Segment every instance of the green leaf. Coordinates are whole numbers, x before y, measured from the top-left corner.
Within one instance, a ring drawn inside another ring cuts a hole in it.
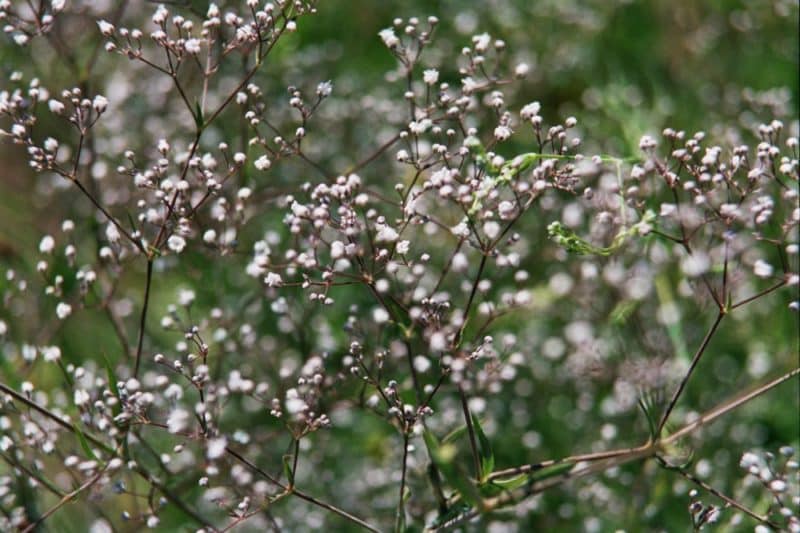
[[[609,256],[617,252],[630,238],[647,235],[651,229],[651,224],[656,218],[655,212],[647,211],[640,221],[628,227],[623,227],[614,238],[610,246],[606,247],[596,246],[581,238],[572,230],[566,227],[557,220],[547,226],[548,236],[567,251],[579,255],[590,255]]]
[[[395,528],[395,533],[404,533],[407,531],[406,516],[405,510],[402,504],[397,511],[396,515]]]
[[[469,505],[462,503],[453,506],[445,513],[439,515],[430,525],[427,529],[437,529],[442,527],[456,519],[463,514],[468,512],[472,509]]]
[[[483,483],[494,470],[495,461],[490,442],[483,430],[477,417],[472,415],[472,421],[478,437],[479,451],[478,449],[481,462],[480,482]]]
[[[627,322],[630,316],[632,316],[639,304],[638,300],[623,300],[616,305],[610,314],[610,319],[611,323],[618,326],[622,326]]]
[[[473,506],[479,506],[481,502],[481,495],[477,488],[464,471],[455,464],[455,460],[457,455],[457,448],[451,444],[447,444],[441,445],[434,435],[429,431],[426,430],[423,435],[431,459],[442,473],[445,479],[464,501]]]
[[[500,488],[504,490],[513,490],[522,486],[526,484],[528,480],[528,475],[523,473],[509,478],[495,479],[491,481],[491,484]]]
[[[658,439],[657,431],[658,423],[658,419],[663,408],[663,397],[657,392],[643,391],[638,401],[639,406],[645,416],[647,422],[651,440],[654,441]]]
[[[290,486],[294,486],[294,472],[292,467],[293,463],[294,455],[288,454],[283,456],[283,465],[284,473]]]
[[[195,112],[193,113],[193,117],[196,125],[198,129],[202,130],[204,122],[203,112],[198,101],[195,104]]]
[[[101,355],[106,372],[110,390],[117,399],[118,400],[112,409],[113,416],[116,416],[120,414],[121,410],[121,402],[119,401],[120,397],[118,383],[112,366],[104,351]]]
[[[449,433],[442,439],[442,443],[451,443],[456,441],[467,433],[467,424],[462,424],[453,430]]]
[[[78,438],[80,444],[82,448],[88,457],[94,460],[98,460],[97,456],[94,453],[80,428],[76,422],[73,426],[75,432]]]
[[[575,462],[566,462],[552,465],[531,472],[530,477],[530,481],[539,481],[564,474],[570,471],[575,466]]]

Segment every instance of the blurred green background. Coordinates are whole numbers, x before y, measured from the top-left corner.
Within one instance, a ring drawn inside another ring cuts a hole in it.
[[[302,18],[297,33],[281,43],[269,60],[268,68],[255,79],[269,99],[286,100],[286,85],[296,84],[310,93],[319,81],[333,80],[334,98],[320,111],[319,128],[309,127],[314,160],[333,173],[344,171],[377,146],[386,133],[397,129],[382,101],[402,99],[403,85],[385,81],[395,62],[376,35],[397,17],[436,15],[440,20],[434,45],[424,61],[441,68],[441,79],[456,84],[460,78],[454,58],[474,34],[486,32],[507,42],[509,61],[529,63],[532,72],[505,102],[513,110],[533,100],[541,101],[545,119],[551,124],[575,114],[586,153],[609,153],[624,157],[636,155],[641,134],[656,134],[668,126],[693,132],[702,130],[729,146],[754,140],[748,134],[758,123],[778,118],[796,135],[798,111],[798,2],[790,0],[649,0],[508,0],[464,1],[382,0],[378,1],[322,0],[317,16]],[[635,409],[619,414],[601,414],[601,399],[615,394],[613,375],[587,382],[572,379],[561,359],[538,358],[503,393],[488,397],[485,411],[493,416],[486,428],[492,439],[498,466],[505,467],[583,451],[613,424],[614,445],[638,445],[646,433],[643,419]],[[634,464],[563,490],[557,489],[496,517],[498,532],[515,527],[520,531],[686,531],[689,525],[685,482],[651,465]],[[783,293],[725,324],[682,400],[682,405],[705,410],[754,381],[797,366],[797,315],[784,312],[791,296]],[[374,500],[365,505],[362,494],[342,494],[340,488],[364,473],[347,458],[366,458],[378,465],[396,465],[397,435],[375,418],[343,416],[331,430],[309,437],[309,464],[301,480],[315,483],[316,493],[360,514],[392,516],[396,482],[387,479],[371,488]],[[65,215],[92,220],[88,206],[76,201],[76,193],[42,194],[53,186],[31,172],[17,146],[0,145],[0,264],[35,280],[36,247],[43,233],[54,232]],[[712,485],[739,490],[743,475],[737,465],[741,452],[754,448],[773,450],[784,444],[798,444],[798,382],[794,380],[714,426],[695,445],[695,457],[713,466],[706,477]],[[298,354],[317,346],[320,338],[284,338],[247,288],[249,282],[240,271],[202,252],[191,251],[180,266],[160,274],[154,286],[153,325],[182,286],[194,288],[198,296],[192,311],[203,317],[214,306],[239,311],[260,334],[276,337],[282,348]],[[67,361],[79,364],[105,353],[118,363],[119,343],[103,313],[87,310],[55,333],[32,320],[15,328],[13,342],[51,338],[61,346]],[[77,80],[69,65],[39,43],[23,51],[6,41],[0,48],[3,78],[16,69],[43,80],[52,91],[80,82],[102,93],[125,59],[100,54],[96,70],[85,79]],[[690,354],[708,328],[710,312],[687,303],[681,328],[669,339],[630,340],[636,323],[599,322],[596,326],[611,342],[617,362],[650,356],[652,347],[661,345],[668,357],[677,339]],[[515,317],[503,325],[537,348],[576,317],[572,301],[549,307],[545,316]],[[135,316],[141,304],[142,270],[138,267],[121,278],[118,292],[132,309],[128,334],[133,340]],[[269,190],[307,179],[309,168],[290,161],[267,183],[246,175],[255,190]],[[85,531],[87,510],[77,504],[55,515],[48,523],[49,531]],[[243,251],[268,228],[281,231],[280,211],[265,210],[242,232]],[[343,301],[332,320],[320,326],[311,312],[293,317],[299,322],[331,329],[335,343],[342,343],[348,303]],[[274,514],[291,516],[287,530],[303,530],[303,520],[319,511],[292,499]],[[547,301],[546,279],[560,268],[550,255],[541,265],[532,258],[529,267],[543,300]],[[145,132],[141,145],[154,145],[158,127],[135,113],[120,128]],[[91,54],[100,36],[94,31],[79,32],[70,46],[81,61]],[[578,313],[588,318],[610,312],[617,302],[578,303]],[[176,335],[153,328],[147,343],[154,348],[174,344]],[[132,2],[124,16],[133,21],[155,8],[154,3]],[[147,109],[146,92],[134,84],[125,105]],[[239,122],[231,121],[209,137],[239,138]],[[288,442],[279,439],[263,452],[278,464]],[[161,515],[164,531],[182,527],[180,513]],[[112,2],[83,3],[98,16],[114,10]],[[5,370],[3,381],[31,380],[35,374]],[[370,170],[373,181],[392,168],[390,157]],[[325,515],[327,530],[348,530],[349,524]],[[60,375],[36,374],[39,388],[59,382]],[[52,315],[54,301],[43,298],[36,303],[42,316]],[[244,367],[266,364],[270,374],[278,374],[278,361],[249,361]],[[207,2],[175,2],[204,14]],[[268,427],[275,422],[261,412],[251,422]],[[508,147],[509,154],[528,149],[522,139]],[[721,530],[752,530],[747,520],[741,526],[727,525]],[[484,531],[495,519],[491,517],[473,528]],[[314,465],[321,465],[326,474],[314,480]],[[541,232],[542,222],[532,221],[526,229]],[[367,294],[351,297],[352,302],[369,301]],[[157,444],[166,451],[174,444],[165,439]],[[577,407],[581,402],[597,403],[591,410]],[[418,480],[412,491],[424,492],[427,488]],[[12,319],[10,309],[2,309],[0,318]],[[2,278],[0,288],[7,290],[11,284]]]

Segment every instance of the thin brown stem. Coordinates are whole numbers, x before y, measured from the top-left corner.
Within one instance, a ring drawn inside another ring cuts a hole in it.
[[[762,297],[786,285],[786,280],[781,280],[781,281],[766,289],[752,296],[735,303],[730,306],[730,310],[732,310],[745,305]]]
[[[405,494],[407,471],[408,450],[409,442],[409,435],[408,431],[405,431],[403,437],[403,446],[402,467],[400,489],[397,513],[397,525],[396,530],[401,531],[401,525],[405,523]]]
[[[481,259],[476,277],[473,283],[471,291],[462,318],[462,322],[452,344],[456,347],[459,345],[464,330],[468,321],[469,316],[478,287],[480,283],[487,260],[487,255],[483,253]]]
[[[462,387],[459,385],[459,392],[463,414],[464,414],[473,460],[475,472],[475,479],[481,479],[481,465],[475,432],[467,401],[466,395]]]
[[[735,508],[762,523],[768,525],[775,530],[780,530],[780,526],[770,520],[767,516],[763,516],[758,514],[698,478],[690,473],[682,469],[675,469],[671,468],[669,469],[675,471],[688,480],[697,485],[718,498],[724,501],[727,505]]]
[[[707,333],[693,357],[689,367],[686,373],[683,377],[678,387],[675,391],[662,416],[656,430],[656,435],[660,435],[662,430],[679,399],[694,370],[717,330],[721,322],[725,315],[725,311],[720,311],[717,316],[713,324]]]
[[[140,316],[136,355],[135,360],[134,372],[133,374],[134,378],[138,377],[141,360],[148,308],[152,281],[153,259],[149,258],[147,263],[144,296],[143,304]]]

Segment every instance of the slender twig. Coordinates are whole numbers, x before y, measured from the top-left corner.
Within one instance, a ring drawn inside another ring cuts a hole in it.
[[[78,187],[78,188],[105,217],[110,222],[119,230],[122,235],[143,253],[147,253],[142,243],[131,235],[99,202],[78,180],[77,177],[68,177],[68,179]]]
[[[560,464],[586,462],[593,462],[638,453],[652,448],[652,444],[647,444],[637,447],[631,447],[599,452],[569,456],[559,459],[548,460],[507,469],[494,471],[487,479],[492,480],[521,474],[535,472],[542,469]]]
[[[468,433],[475,471],[475,479],[481,479],[481,465],[475,432],[467,401],[466,395],[462,387],[459,385],[459,392],[462,409],[464,416]]]
[[[374,152],[367,157],[350,168],[345,173],[345,176],[358,171],[376,159],[393,145],[400,139],[400,135],[396,134]]]
[[[105,473],[108,467],[107,463],[104,468],[100,470],[93,476],[74,490],[64,496],[52,507],[45,512],[35,521],[22,530],[22,533],[29,533],[37,529],[42,523],[65,505],[77,497],[80,493],[94,485]]]
[[[707,333],[693,357],[689,367],[682,379],[678,387],[675,391],[662,416],[656,430],[656,435],[660,435],[662,430],[679,399],[694,370],[716,331],[720,323],[726,314],[722,309],[718,314],[713,324]]]
[[[334,513],[362,527],[363,528],[376,533],[380,533],[381,530],[375,527],[353,515],[328,503],[321,501],[307,494],[296,489],[291,492],[301,499]]]
[[[673,468],[663,465],[669,470],[675,471],[688,480],[694,483],[723,501],[729,506],[733,507],[762,523],[768,525],[775,530],[780,530],[780,526],[765,516],[760,515],[706,483],[690,473],[680,468]]]
[[[10,396],[43,415],[70,432],[77,434],[76,428],[69,422],[34,401],[19,393],[7,385],[0,382],[0,391]],[[112,448],[90,433],[81,432],[86,440],[108,453],[114,453]]]
[[[661,442],[667,444],[671,443],[683,437],[688,434],[746,403],[794,377],[800,375],[800,367],[795,369],[765,384],[760,386],[749,392],[741,395],[719,405],[713,409],[706,412],[692,421],[663,439]]]
[[[403,448],[402,465],[400,489],[397,513],[397,525],[396,530],[398,531],[402,530],[400,526],[405,522],[405,492],[407,472],[408,449],[409,445],[409,435],[408,431],[405,431],[403,437]]]
[[[768,294],[786,285],[787,281],[786,280],[782,280],[777,283],[766,289],[765,289],[754,295],[744,299],[731,305],[730,308],[732,310],[747,304]]]
[[[476,293],[481,280],[488,256],[484,253],[481,258],[477,274],[472,286],[472,288],[462,317],[462,321],[458,331],[454,338],[453,345],[458,346],[460,342],[463,332],[466,326]]]
[[[345,518],[371,531],[380,532],[380,530],[355,516],[347,512],[332,505],[317,499],[301,491],[294,487],[289,487],[280,482],[274,477],[256,465],[231,448],[226,446],[226,453],[233,457],[253,471],[257,473],[278,487],[308,502],[328,510]]]
[[[143,304],[140,316],[137,346],[135,361],[134,372],[133,374],[135,378],[138,377],[143,347],[143,341],[145,333],[146,321],[147,316],[152,279],[153,259],[149,258],[147,264]]]
[[[14,455],[8,455],[4,453],[0,453],[0,457],[13,468],[18,469],[28,477],[35,480],[59,498],[64,496],[61,490],[50,481],[43,476],[32,470],[21,463],[17,459]]]
[[[496,472],[493,478],[522,473],[533,473],[537,470],[548,466],[576,461],[576,466],[564,474],[533,482],[526,487],[517,491],[509,491],[483,502],[483,511],[501,508],[516,503],[529,496],[562,484],[567,481],[606,471],[611,468],[635,461],[655,457],[664,446],[668,445],[706,425],[714,420],[760,396],[781,384],[800,374],[800,368],[795,368],[785,374],[762,385],[751,391],[724,402],[668,436],[654,443],[650,442],[638,447],[547,461],[534,465],[524,465],[520,467]],[[434,532],[449,529],[477,517],[482,510],[473,508],[438,528],[434,528]]]

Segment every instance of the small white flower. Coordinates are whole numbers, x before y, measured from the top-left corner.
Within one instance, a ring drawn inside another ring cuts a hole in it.
[[[44,142],[43,145],[46,151],[53,153],[57,151],[59,144],[57,140],[51,137],[47,137]]]
[[[115,31],[114,25],[104,20],[101,20],[97,22],[99,28],[101,32],[104,36],[108,37],[112,36]]]
[[[779,479],[775,479],[769,483],[770,489],[774,492],[781,493],[786,491],[787,487],[787,483],[783,480]]]
[[[500,125],[495,128],[494,132],[494,136],[497,140],[502,141],[506,140],[512,135],[512,131],[509,127],[504,125]]]
[[[310,211],[308,207],[295,201],[291,204],[291,209],[294,216],[302,218],[310,216]]]
[[[451,228],[451,232],[456,236],[463,237],[467,237],[471,234],[467,223],[463,221]]]
[[[538,115],[541,108],[541,104],[537,101],[524,105],[520,112],[520,117],[524,120],[529,120],[534,117]]]
[[[308,404],[299,395],[297,389],[291,388],[286,391],[286,399],[285,403],[286,407],[286,411],[290,414],[294,415],[302,412],[308,408]]]
[[[663,217],[667,217],[671,215],[677,211],[677,205],[670,203],[662,203],[660,207],[660,211],[659,216]]]
[[[185,307],[191,305],[195,299],[196,295],[194,291],[190,289],[181,289],[178,294],[178,300],[180,305]]]
[[[316,94],[321,97],[328,97],[332,92],[332,85],[331,81],[325,81],[327,82],[322,82],[317,85]]]
[[[342,242],[337,240],[332,242],[330,247],[331,249],[330,253],[332,259],[338,259],[342,257],[345,253],[345,246]]]
[[[53,237],[49,235],[45,235],[40,242],[39,247],[39,251],[42,253],[48,253],[46,254],[52,253],[55,246],[55,241]]]
[[[178,408],[170,412],[170,413],[167,419],[167,428],[169,432],[175,434],[180,432],[187,428],[190,418],[189,412],[183,409]]]
[[[499,203],[497,209],[498,209],[498,213],[502,219],[506,220],[512,217],[515,210],[514,204],[510,201],[504,200]]]
[[[472,39],[476,52],[482,53],[486,51],[491,41],[491,37],[487,32],[482,34],[473,36]]]
[[[754,267],[754,271],[755,275],[761,278],[765,278],[770,277],[773,273],[773,267],[768,263],[760,259],[755,262]]]
[[[55,114],[60,114],[64,111],[65,107],[63,103],[57,100],[51,98],[48,102],[48,106],[51,112]]]
[[[377,307],[373,309],[372,316],[374,323],[379,324],[383,324],[389,321],[390,317],[389,313],[385,309],[381,307]]]
[[[119,231],[117,227],[113,223],[109,223],[106,228],[105,234],[109,242],[114,243],[118,242],[121,236]]]
[[[67,318],[72,312],[72,306],[64,302],[59,302],[56,307],[56,313],[59,319],[63,320]]]
[[[478,82],[477,82],[471,77],[466,77],[462,79],[462,89],[464,93],[468,95],[475,91],[479,86]]]
[[[48,346],[40,348],[43,358],[46,362],[55,362],[61,358],[61,351],[59,347],[55,346]]]
[[[423,81],[428,85],[433,85],[437,83],[439,78],[439,74],[438,70],[434,69],[428,69],[423,72]]]
[[[752,466],[759,464],[759,457],[755,454],[751,452],[747,452],[743,454],[739,463],[740,467],[748,469]]]
[[[404,255],[408,253],[410,248],[410,241],[408,240],[403,240],[397,243],[396,250],[398,254]]]
[[[426,357],[422,355],[417,355],[413,360],[413,364],[416,371],[421,373],[425,373],[431,368],[432,364],[430,360]]]
[[[410,132],[416,135],[420,135],[429,129],[432,125],[432,121],[429,119],[423,119],[419,121],[414,121],[410,122],[408,127]]]
[[[400,41],[398,37],[395,34],[393,28],[387,28],[380,31],[379,35],[385,45],[386,46],[391,49],[399,45]]]
[[[515,68],[515,75],[516,77],[521,78],[527,75],[530,69],[529,65],[525,63],[519,63]]]
[[[267,286],[272,288],[281,286],[283,282],[282,277],[278,274],[273,272],[269,272],[264,279],[264,282]]]
[[[182,237],[178,235],[173,235],[168,238],[167,244],[170,249],[176,253],[181,253],[184,249],[186,245],[186,240]]]
[[[501,228],[500,224],[495,221],[487,221],[483,226],[483,230],[486,235],[490,239],[494,239],[500,234]]]
[[[198,54],[201,50],[201,41],[195,37],[190,39],[186,40],[184,44],[184,48],[186,52],[192,54]]]
[[[430,336],[429,342],[429,346],[432,351],[444,351],[447,347],[447,343],[446,338],[443,332],[437,331]]]
[[[396,241],[399,237],[399,233],[393,228],[385,224],[378,226],[378,231],[376,237],[376,241],[381,242],[392,242]]]
[[[103,113],[106,109],[108,105],[108,99],[101,95],[96,95],[92,102],[92,106],[94,110],[98,113]]]
[[[203,241],[209,244],[214,243],[217,237],[217,234],[215,230],[212,229],[206,230],[203,235]]]
[[[656,147],[657,145],[656,141],[649,135],[645,135],[640,138],[639,148],[644,151],[650,150]]]
[[[207,446],[206,455],[208,459],[213,460],[218,458],[222,456],[225,452],[227,444],[227,439],[223,436],[221,437],[208,440]]]
[[[272,164],[270,160],[266,155],[263,155],[257,159],[254,164],[257,169],[262,171],[270,168]]]
[[[76,406],[80,407],[88,403],[91,399],[89,394],[86,390],[82,389],[77,389],[74,393],[74,402]]]
[[[245,154],[241,152],[238,152],[234,154],[233,159],[236,164],[239,165],[243,164],[246,160],[247,159],[246,154]]]

